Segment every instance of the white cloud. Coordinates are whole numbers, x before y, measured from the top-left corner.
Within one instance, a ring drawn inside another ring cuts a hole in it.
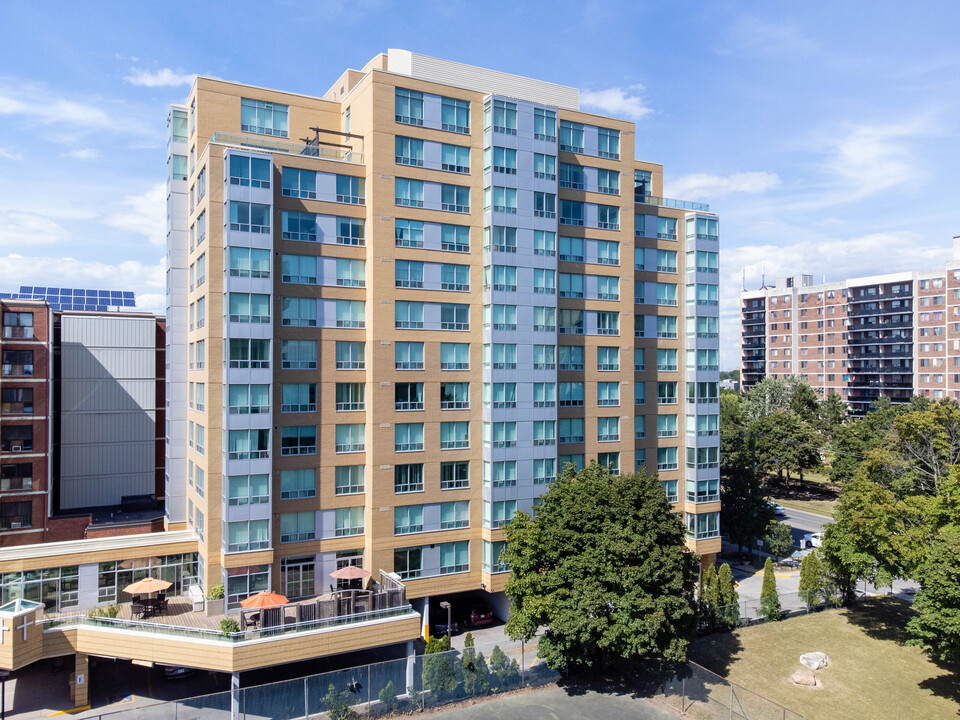
[[[120,202],[121,208],[107,215],[103,221],[107,225],[147,236],[151,244],[164,247],[166,240],[166,192],[164,183],[157,183],[140,195],[128,195]]]
[[[12,210],[0,210],[0,247],[22,248],[26,246],[57,244],[66,243],[70,237],[70,233],[60,225],[49,218],[39,214]]]
[[[699,198],[713,199],[734,193],[761,194],[780,185],[781,181],[777,174],[768,172],[754,171],[721,176],[702,173],[696,173],[687,175],[665,184],[664,194],[669,197],[695,200]]]
[[[639,93],[644,87],[640,85],[631,85],[625,89],[618,87],[595,91],[585,90],[580,92],[580,99],[581,105],[598,110],[610,115],[623,117],[634,120],[638,120],[653,111],[645,105]]]
[[[164,68],[152,72],[144,69],[131,68],[130,75],[124,76],[124,81],[136,86],[153,87],[175,87],[183,85],[192,85],[197,74],[188,74]]]
[[[746,16],[736,19],[727,30],[727,41],[717,54],[726,55],[737,53],[758,56],[779,56],[786,55],[807,56],[821,53],[820,43],[805,35],[792,25],[785,23],[768,22],[759,18]]]
[[[75,159],[86,160],[95,159],[99,157],[101,153],[97,150],[92,148],[77,148],[61,154],[64,157],[70,157]]]
[[[67,257],[31,257],[14,254],[0,256],[0,289],[15,290],[21,285],[31,285],[132,290],[137,294],[137,310],[163,314],[165,305],[164,296],[165,268],[163,261],[150,265],[130,260],[114,264],[96,261],[85,261]]]
[[[820,236],[793,239],[783,244],[766,243],[724,248],[721,255],[721,350],[723,368],[738,366],[739,322],[739,296],[744,276],[747,290],[759,289],[763,273],[768,284],[774,283],[777,277],[811,274],[815,283],[820,283],[825,277],[827,282],[897,272],[940,268],[952,257],[952,247],[930,245],[918,232],[898,232],[882,232],[848,238]]]
[[[0,158],[18,161],[22,161],[23,157],[21,153],[8,150],[4,148],[0,147]]]

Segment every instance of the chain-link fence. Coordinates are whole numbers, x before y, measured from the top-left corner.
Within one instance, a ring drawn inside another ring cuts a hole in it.
[[[799,593],[780,593],[778,597],[779,603],[779,613],[775,618],[768,614],[759,599],[746,600],[734,605],[729,605],[712,608],[700,608],[699,623],[701,632],[725,631],[744,626],[761,623],[775,619],[782,619],[825,609],[839,607],[842,603],[839,597],[818,598],[816,602],[810,603]]]

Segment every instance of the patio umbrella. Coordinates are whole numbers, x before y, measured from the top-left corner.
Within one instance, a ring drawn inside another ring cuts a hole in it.
[[[150,577],[148,577],[135,582],[123,588],[123,591],[130,594],[139,594],[141,593],[148,594],[165,590],[172,586],[172,582]]]
[[[340,580],[350,580],[363,579],[370,576],[371,572],[360,567],[349,565],[330,573],[330,577]]]
[[[240,605],[245,608],[262,608],[279,606],[288,602],[287,596],[265,590],[259,592],[240,601]]]

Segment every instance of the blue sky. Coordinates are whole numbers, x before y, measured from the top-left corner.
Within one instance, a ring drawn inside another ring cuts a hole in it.
[[[193,73],[308,94],[323,94],[346,67],[359,68],[377,53],[393,46],[581,88],[583,108],[636,120],[638,158],[665,164],[666,196],[708,202],[721,217],[723,367],[737,364],[737,302],[743,273],[749,289],[758,287],[762,268],[769,277],[801,271],[829,279],[940,266],[951,258],[952,236],[960,233],[960,5],[952,2],[807,2],[473,2],[300,2],[162,3],[2,3],[0,13],[4,42],[0,48],[0,290],[35,284],[133,289],[146,309],[163,312],[164,123],[167,104],[184,100]]]

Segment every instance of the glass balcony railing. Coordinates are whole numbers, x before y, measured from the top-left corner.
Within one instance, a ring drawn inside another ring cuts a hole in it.
[[[273,138],[257,137],[217,131],[212,134],[210,143],[252,148],[294,155],[298,155],[361,165],[365,162],[363,153],[341,148],[306,144]]]

